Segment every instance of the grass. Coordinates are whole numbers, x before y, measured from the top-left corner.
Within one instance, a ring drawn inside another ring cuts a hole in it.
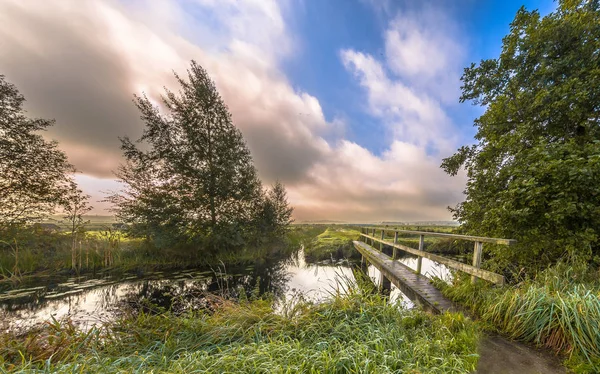
[[[0,241],[0,282],[20,282],[24,277],[55,273],[94,273],[100,271],[129,271],[142,272],[160,270],[170,270],[218,264],[222,262],[229,264],[236,264],[284,255],[288,255],[299,248],[298,242],[315,236],[325,228],[300,227],[292,226],[288,238],[272,241],[256,247],[248,247],[216,253],[207,253],[196,248],[158,248],[148,244],[142,238],[130,238],[109,227],[101,230],[91,230],[80,233],[76,242],[76,270],[72,269],[72,241],[70,233],[50,231],[33,227],[19,229],[6,235],[10,240]]]
[[[479,334],[475,324],[460,314],[429,315],[416,310],[405,310],[391,304],[381,295],[365,292],[353,286],[345,296],[335,291],[330,300],[319,305],[300,300],[290,301],[280,313],[275,311],[270,300],[261,300],[233,302],[221,299],[214,312],[201,312],[177,316],[169,312],[159,314],[129,313],[117,321],[86,332],[78,331],[68,324],[51,323],[41,330],[20,336],[7,334],[0,336],[1,369],[16,372],[161,372],[178,373],[201,372],[230,373],[374,373],[389,372],[468,373],[475,369],[478,359],[475,353]]]
[[[573,267],[560,264],[539,274],[534,280],[526,281],[519,285],[497,288],[481,282],[472,286],[466,277],[456,280],[452,287],[440,281],[436,281],[445,295],[469,307],[491,328],[500,331],[514,339],[549,348],[567,356],[566,366],[575,372],[587,373],[600,371],[600,285],[598,281],[598,271],[591,271],[585,266]]]
[[[353,258],[359,258],[359,253],[353,248],[352,240],[359,240],[360,232],[356,230],[340,227],[328,227],[326,230],[317,236],[306,245],[304,249],[306,262],[316,262],[330,259]]]

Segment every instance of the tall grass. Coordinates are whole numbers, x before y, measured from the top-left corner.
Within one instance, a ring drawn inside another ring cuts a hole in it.
[[[465,278],[455,281],[452,287],[440,281],[436,281],[445,295],[469,307],[486,323],[515,339],[546,347],[568,356],[567,365],[576,372],[600,372],[600,286],[597,281],[585,282],[585,274],[590,272],[586,269],[560,265],[542,273],[534,280],[527,281],[517,286],[497,288],[481,283],[473,285]]]
[[[58,372],[155,372],[184,373],[194,372],[235,373],[319,373],[398,372],[465,373],[474,371],[478,358],[476,351],[478,332],[476,326],[460,314],[428,315],[416,310],[404,310],[388,303],[387,299],[377,294],[363,292],[354,286],[346,296],[336,292],[328,302],[317,304],[301,301],[277,313],[269,300],[243,301],[239,303],[222,301],[216,311],[176,316],[169,312],[157,315],[139,313],[127,315],[116,322],[89,332],[74,331],[67,325],[62,326],[50,325],[43,334],[38,331],[33,348],[30,337],[4,337],[0,350],[2,361],[0,368],[17,372],[49,371]]]
[[[306,236],[303,228],[297,229],[293,227],[288,237],[264,243],[257,247],[247,247],[213,253],[200,248],[180,247],[159,248],[148,243],[140,238],[131,238],[109,228],[102,230],[80,233],[75,246],[76,265],[72,265],[72,238],[69,233],[44,231],[33,228],[21,228],[10,233],[0,232],[0,281],[18,278],[15,274],[27,276],[42,273],[72,272],[85,273],[108,270],[129,271],[146,271],[172,269],[179,269],[217,264],[223,262],[230,264],[242,263],[284,255],[289,255],[300,247],[295,241]]]

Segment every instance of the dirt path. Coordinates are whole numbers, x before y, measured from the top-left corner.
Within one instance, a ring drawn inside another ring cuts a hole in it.
[[[498,335],[489,335],[481,339],[479,349],[480,359],[476,373],[481,374],[566,374],[566,369],[562,366],[560,358],[553,355],[547,352],[533,348],[518,342],[510,341]]]

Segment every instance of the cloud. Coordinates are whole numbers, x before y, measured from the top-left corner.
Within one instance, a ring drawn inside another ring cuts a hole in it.
[[[92,0],[85,1],[65,0],[60,2],[8,0],[0,3],[0,71],[23,92],[31,114],[57,119],[57,124],[49,134],[58,140],[76,167],[85,174],[77,180],[98,201],[98,191],[114,184],[110,179],[121,158],[117,136],[140,136],[143,126],[131,101],[133,93],[145,92],[157,101],[165,86],[175,89],[172,69],[182,74],[192,58],[206,68],[231,111],[234,122],[242,131],[254,158],[261,177],[268,184],[279,178],[287,185],[297,219],[336,219],[349,221],[407,219],[444,219],[450,217],[444,207],[457,203],[464,180],[448,178],[439,168],[441,150],[453,148],[452,125],[443,108],[444,97],[434,85],[450,66],[452,48],[438,48],[437,64],[423,73],[421,65],[428,60],[428,47],[446,44],[438,39],[439,33],[423,32],[421,24],[405,23],[401,14],[394,18],[382,33],[386,47],[386,60],[380,61],[367,54],[348,49],[340,51],[341,61],[367,95],[369,114],[383,123],[391,134],[386,150],[379,156],[359,144],[342,139],[343,121],[325,118],[318,98],[293,86],[283,72],[282,66],[287,59],[295,57],[296,36],[290,35],[285,20],[288,3],[250,0],[186,0],[166,2],[139,0],[125,2]],[[418,78],[427,75],[421,85]]]
[[[465,181],[464,173],[451,179],[439,167],[441,159],[456,149],[455,127],[446,113],[445,105],[450,101],[457,101],[459,74],[464,52],[455,41],[458,37],[455,25],[437,10],[425,5],[419,9],[406,9],[392,16],[383,33],[386,51],[384,59],[380,60],[369,54],[351,49],[340,50],[340,58],[344,66],[353,76],[366,94],[368,113],[385,125],[389,146],[380,157],[355,143],[344,141],[334,149],[327,159],[313,168],[311,182],[294,186],[292,192],[302,203],[297,209],[297,216],[318,216],[322,219],[333,218],[352,221],[361,220],[432,220],[451,217],[445,208],[454,205],[461,200]],[[389,3],[384,9],[376,7],[377,12],[390,13]]]
[[[373,56],[351,50],[341,50],[341,58],[345,67],[353,73],[362,87],[366,90],[371,114],[383,120],[392,131],[394,138],[402,139],[411,143],[424,146],[431,142],[440,144],[446,141],[444,134],[449,128],[449,121],[439,102],[422,92],[418,92],[413,88],[398,80],[390,79],[383,66]]]
[[[457,102],[460,84],[460,74],[465,52],[463,46],[458,42],[460,33],[453,21],[437,7],[424,3],[420,9],[408,9],[398,13],[390,23],[385,33],[385,57],[391,72],[401,79],[417,89],[423,90],[438,97],[445,104]]]

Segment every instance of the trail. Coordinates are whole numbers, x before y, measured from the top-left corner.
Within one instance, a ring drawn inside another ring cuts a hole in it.
[[[561,374],[566,373],[566,370],[561,364],[560,358],[545,351],[533,348],[521,343],[508,340],[501,336],[494,334],[490,334],[482,338],[479,347],[480,358],[476,374]]]

